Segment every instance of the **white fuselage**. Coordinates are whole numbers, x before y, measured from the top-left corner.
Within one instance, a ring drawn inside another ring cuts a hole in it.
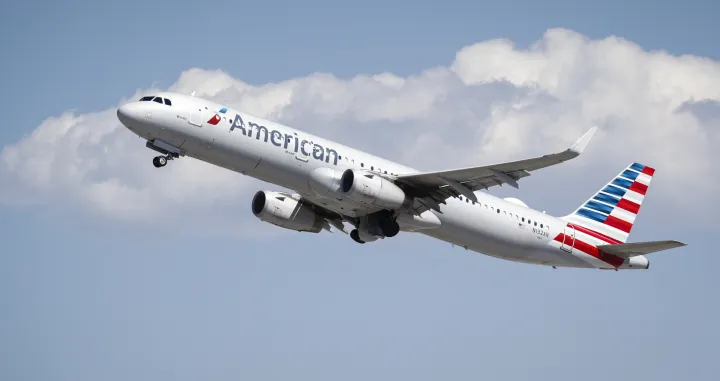
[[[117,114],[122,123],[136,134],[149,141],[158,140],[178,148],[185,155],[292,190],[303,196],[320,202],[324,208],[340,214],[355,216],[354,208],[346,202],[316,194],[309,183],[312,170],[324,168],[340,173],[349,168],[363,169],[383,174],[418,174],[417,170],[287,126],[227,108],[224,113],[218,113],[224,106],[204,99],[176,93],[159,94],[171,100],[172,106],[153,102],[132,102],[122,106]],[[477,204],[464,197],[448,199],[446,204],[440,204],[442,213],[428,211],[436,216],[440,223],[429,228],[405,229],[419,232],[470,250],[507,260],[555,266],[615,269],[611,265],[555,240],[566,227],[566,222],[560,219],[518,204],[481,192],[476,192]],[[220,117],[216,124],[208,123],[216,114]],[[314,146],[322,147],[313,151]]]

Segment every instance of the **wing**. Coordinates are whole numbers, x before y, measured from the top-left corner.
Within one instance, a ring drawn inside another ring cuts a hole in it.
[[[579,156],[584,150],[598,128],[594,127],[588,131],[568,149],[561,152],[523,160],[490,165],[437,172],[430,172],[397,176],[396,181],[405,184],[423,206],[440,211],[437,203],[445,203],[445,199],[462,195],[473,201],[478,201],[472,192],[483,189],[505,184],[518,188],[518,180],[529,175],[532,171],[561,163]]]
[[[618,256],[624,258],[628,258],[634,256],[653,253],[656,252],[675,248],[684,246],[687,244],[677,241],[667,240],[669,241],[656,241],[606,245],[602,245],[596,246],[600,251]]]

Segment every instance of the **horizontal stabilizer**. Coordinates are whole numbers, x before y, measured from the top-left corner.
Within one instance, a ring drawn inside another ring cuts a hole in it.
[[[625,258],[652,253],[684,246],[687,244],[681,242],[669,240],[667,241],[659,241],[641,242],[620,244],[604,245],[598,245],[597,248],[602,252]]]

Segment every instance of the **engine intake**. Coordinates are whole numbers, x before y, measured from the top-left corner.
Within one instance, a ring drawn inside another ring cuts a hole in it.
[[[397,209],[403,206],[407,198],[405,193],[402,189],[392,182],[376,174],[366,171],[358,171],[351,169],[347,169],[343,174],[340,180],[340,191],[344,193],[352,200],[388,209]]]
[[[288,196],[277,192],[259,191],[254,196],[251,203],[252,213],[262,221],[287,229],[305,232],[319,233],[322,229],[325,223],[324,218],[319,215],[311,208]]]

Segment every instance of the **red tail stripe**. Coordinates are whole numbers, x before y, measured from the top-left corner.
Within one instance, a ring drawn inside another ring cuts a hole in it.
[[[610,264],[616,268],[620,267],[624,262],[625,260],[624,258],[610,254],[601,251],[597,251],[599,252],[599,259],[600,259]]]
[[[616,268],[620,267],[624,262],[624,258],[620,257],[610,254],[599,251],[596,246],[586,243],[583,241],[576,238],[574,244],[574,249],[578,250],[589,255],[601,260],[607,263]],[[566,245],[572,245],[572,237],[561,234],[563,233],[557,235],[554,240],[558,242],[563,242],[564,240]]]
[[[636,214],[639,212],[640,206],[639,204],[623,198],[617,203],[617,207],[618,207],[632,213]]]
[[[630,187],[629,190],[636,192],[642,195],[645,195],[647,191],[648,187],[648,186],[639,182],[635,181]]]
[[[574,225],[570,225],[576,229],[576,230],[596,238],[610,244],[621,244],[622,242],[618,240],[612,238],[608,236],[582,226],[572,224]]]
[[[619,257],[614,255],[601,252],[594,246],[584,242],[576,239],[575,248],[583,252],[599,259],[611,265],[616,268],[622,265],[624,261],[623,257]]]
[[[628,222],[615,217],[611,215],[605,220],[605,224],[611,226],[620,230],[626,233],[629,233],[632,227],[632,224]]]
[[[655,172],[655,169],[647,166],[646,165],[642,171],[642,173],[647,174],[645,175],[653,176]]]

